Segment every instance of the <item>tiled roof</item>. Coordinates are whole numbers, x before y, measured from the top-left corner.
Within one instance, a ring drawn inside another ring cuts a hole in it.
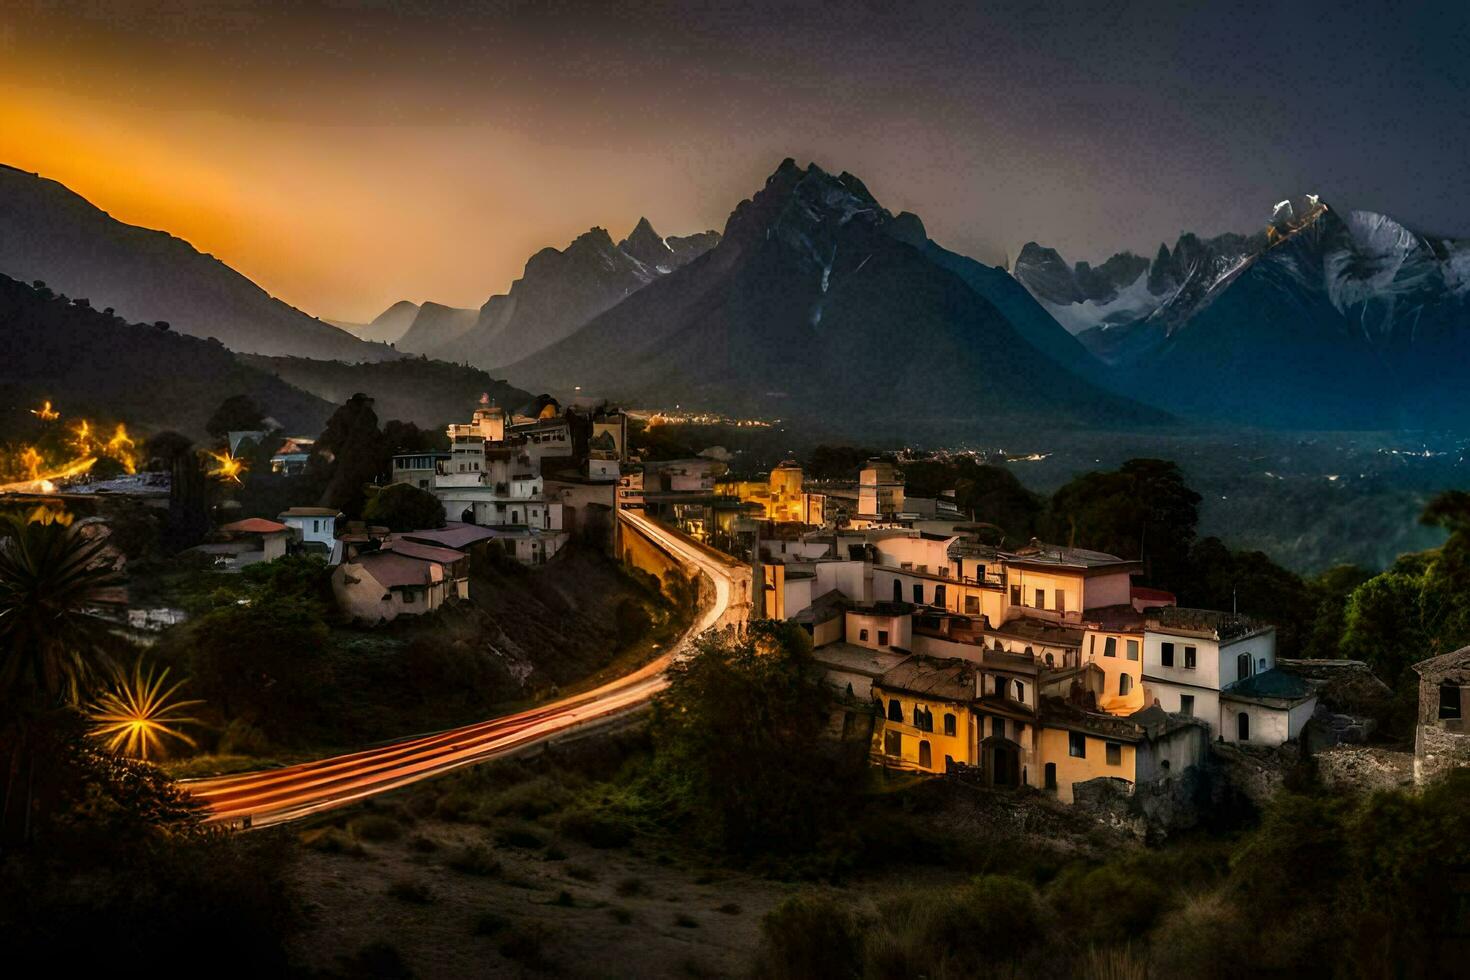
[[[493,530],[476,525],[458,522],[447,522],[443,528],[419,530],[401,533],[398,538],[448,548],[463,549],[481,541],[492,539],[496,536]]]
[[[286,525],[263,518],[249,518],[223,525],[218,529],[223,532],[230,533],[268,534],[289,532]]]

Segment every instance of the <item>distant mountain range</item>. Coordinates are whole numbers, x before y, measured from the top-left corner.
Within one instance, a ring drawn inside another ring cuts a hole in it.
[[[685,237],[662,238],[643,217],[626,239],[615,245],[605,228],[595,227],[577,238],[564,249],[544,248],[529,259],[522,277],[513,282],[508,292],[492,296],[478,311],[424,304],[410,329],[397,342],[403,351],[491,368],[524,358],[566,337],[594,317],[653,281],[676,270],[713,247],[719,236],[712,231]]]
[[[715,247],[638,290],[564,339],[504,369],[517,382],[671,406],[677,403],[768,416],[816,418],[855,433],[876,424],[888,431],[942,426],[951,431],[1001,419],[1017,424],[1134,425],[1161,422],[1166,414],[1101,388],[1089,375],[1098,364],[1008,275],[944,250],[928,239],[917,216],[889,214],[853,174],[829,175],[814,164],[804,169],[788,158],[753,197],[736,207]]]
[[[1028,243],[1016,260],[1014,274],[1052,314],[1110,366],[1109,384],[1182,415],[1203,419],[1286,428],[1463,428],[1470,425],[1470,403],[1462,395],[1470,381],[1470,242],[1422,236],[1384,215],[1363,211],[1339,212],[1315,198],[1279,203],[1263,232],[1249,236],[1181,237],[1172,251],[1163,246],[1152,263],[1123,252],[1094,269],[1083,263],[1069,267],[1054,250]]]
[[[388,346],[368,343],[268,295],[264,290],[217,259],[171,235],[119,222],[58,182],[0,164],[0,273],[22,281],[43,281],[59,294],[88,299],[98,309],[111,308],[127,321],[167,321],[175,332],[218,340],[234,351],[293,355],[356,361],[381,360],[400,356]]]

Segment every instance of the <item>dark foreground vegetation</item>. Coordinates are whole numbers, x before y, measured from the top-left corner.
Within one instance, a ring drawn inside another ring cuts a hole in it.
[[[1031,977],[1440,976],[1455,972],[1466,941],[1464,870],[1470,860],[1470,776],[1461,773],[1419,795],[1399,791],[1347,797],[1326,794],[1306,770],[1260,814],[1232,814],[1203,830],[1150,849],[1036,793],[1000,793],[956,783],[889,776],[866,766],[867,739],[834,737],[822,712],[833,707],[800,633],[783,624],[757,623],[747,638],[708,638],[698,659],[676,674],[645,729],[551,748],[538,757],[478,767],[325,820],[302,835],[303,845],[359,868],[423,840],[429,873],[386,884],[379,900],[389,910],[421,904],[465,919],[465,933],[489,936],[485,956],[554,974],[586,970],[556,939],[559,922],[598,922],[615,943],[635,913],[642,929],[661,931],[638,896],[726,881],[735,914],[760,914],[760,938],[746,951],[753,976],[798,978]],[[410,936],[365,952],[408,969],[435,972]],[[461,876],[484,882],[470,908],[448,904]],[[638,975],[638,963],[611,962],[604,975]],[[781,885],[754,893],[741,875]],[[702,906],[684,917],[693,930],[708,912]],[[596,881],[618,874],[615,895]],[[661,926],[679,928],[672,908]]]

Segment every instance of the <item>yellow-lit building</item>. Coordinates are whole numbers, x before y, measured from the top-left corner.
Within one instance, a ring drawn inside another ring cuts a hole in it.
[[[757,505],[761,508],[758,519],[774,522],[819,525],[823,523],[824,496],[820,494],[808,494],[803,491],[803,473],[798,463],[788,460],[775,467],[766,480],[721,480],[715,486],[716,492],[722,495],[734,497],[744,503]]]
[[[1118,716],[1129,716],[1146,705],[1143,677],[1144,618],[1130,606],[1089,611],[1083,624],[1081,650],[1081,663],[1097,666],[1103,673],[1102,691],[1096,696],[1099,710]]]
[[[976,666],[961,660],[939,660],[917,655],[907,658],[872,682],[872,693],[880,712],[874,731],[873,753],[884,765],[933,773],[944,773],[950,763],[975,765],[978,734],[970,706],[976,695]]]
[[[1074,802],[1074,786],[1100,777],[1120,780],[1132,786],[1164,778],[1202,762],[1207,752],[1208,731],[1200,723],[1170,715],[1157,708],[1146,709],[1124,718],[1086,711],[1058,699],[1047,699],[1039,732],[1037,752],[1041,770],[1040,788],[1067,803]]]

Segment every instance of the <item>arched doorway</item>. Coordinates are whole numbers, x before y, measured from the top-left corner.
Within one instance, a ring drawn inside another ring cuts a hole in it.
[[[982,742],[982,754],[987,782],[993,786],[1014,788],[1020,786],[1020,745],[1008,739],[992,736]]]
[[[919,767],[926,769],[932,769],[932,750],[929,741],[925,740],[921,740],[919,746]]]

